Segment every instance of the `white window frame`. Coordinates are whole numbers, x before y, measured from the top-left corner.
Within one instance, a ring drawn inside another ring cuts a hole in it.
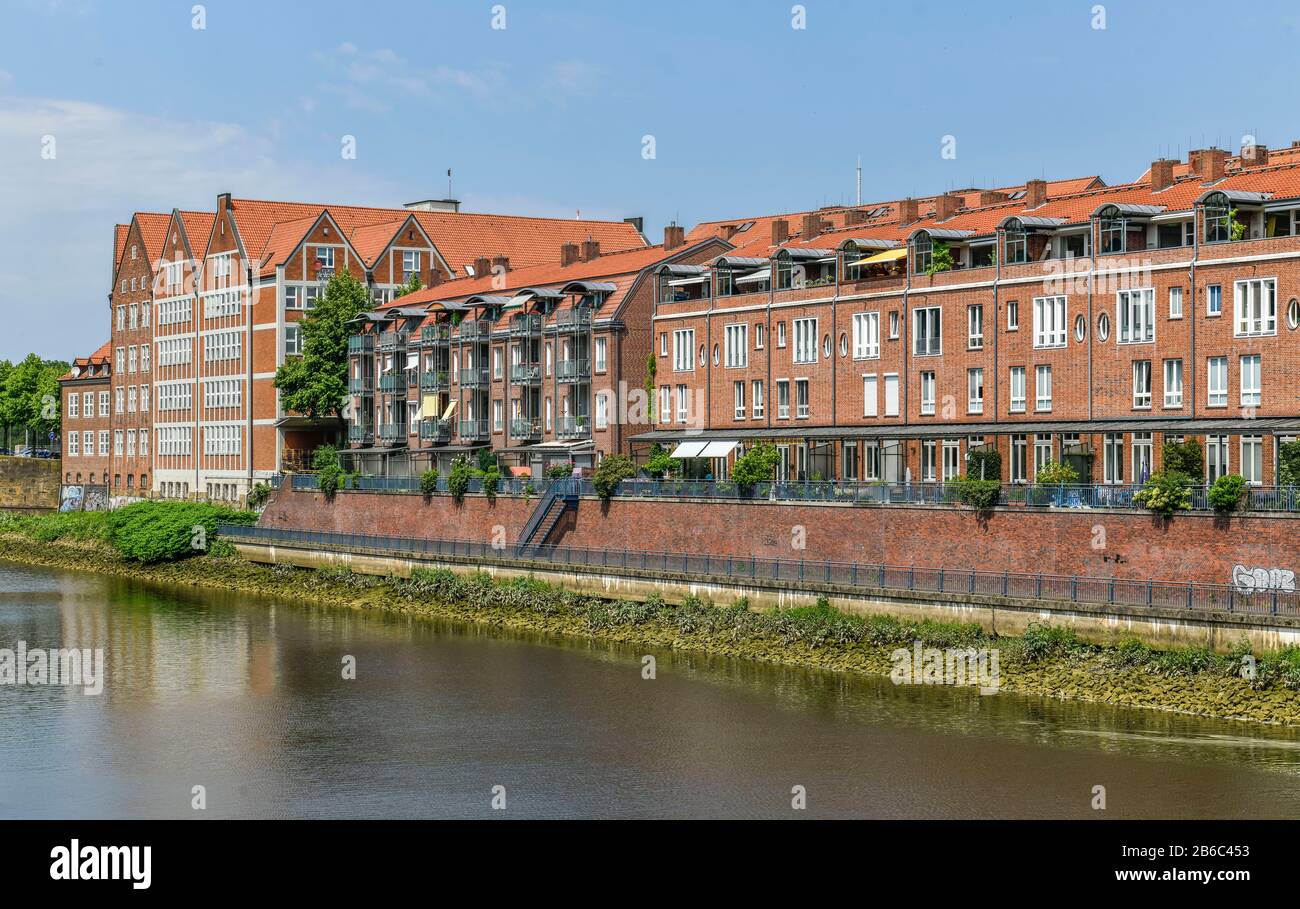
[[[1240,383],[1240,406],[1244,408],[1256,408],[1262,405],[1262,359],[1260,354],[1247,354],[1239,357]]]
[[[1153,287],[1116,291],[1116,337],[1119,344],[1155,343],[1154,296]]]
[[[1153,401],[1152,386],[1151,361],[1147,360],[1132,361],[1133,387],[1133,409],[1140,410],[1151,410]]]
[[[724,326],[725,346],[725,368],[746,368],[748,364],[748,323],[735,323]]]
[[[858,360],[880,359],[880,315],[878,311],[872,311],[853,314],[852,321],[853,345],[853,359]]]
[[[793,362],[799,364],[814,364],[818,362],[818,319],[814,317],[792,319],[794,334],[794,343]]]
[[[968,324],[968,350],[982,350],[984,346],[983,317],[984,308],[982,304],[971,304],[967,306]]]
[[[925,306],[913,310],[913,356],[918,357],[942,356],[942,306]],[[923,342],[925,349],[921,349]]]
[[[1226,356],[1207,358],[1207,408],[1226,408],[1228,403],[1228,360]],[[1220,374],[1221,382],[1216,384],[1216,365]]]
[[[936,411],[937,385],[937,373],[929,370],[920,372],[920,412],[922,416],[934,415]]]
[[[1234,282],[1234,337],[1252,337],[1273,336],[1277,335],[1277,304],[1276,277],[1238,280]]]
[[[1052,368],[1050,364],[1038,364],[1035,373],[1036,377],[1035,384],[1036,401],[1035,412],[1050,412],[1052,408]],[[1046,390],[1046,395],[1044,395],[1044,386]]]
[[[1183,368],[1181,359],[1164,359],[1163,376],[1163,389],[1164,401],[1163,405],[1165,409],[1181,409],[1183,405]]]
[[[1034,334],[1033,347],[1037,349],[1066,348],[1068,335],[1068,311],[1066,295],[1053,295],[1033,298],[1033,330]]]
[[[879,401],[878,378],[876,374],[863,374],[863,417],[868,418],[876,418],[879,414]]]
[[[982,367],[967,369],[968,381],[968,406],[967,413],[972,414],[982,414],[984,410],[984,371]]]

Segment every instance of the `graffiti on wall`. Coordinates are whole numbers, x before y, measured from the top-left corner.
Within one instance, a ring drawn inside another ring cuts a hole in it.
[[[1248,568],[1238,564],[1233,571],[1233,583],[1238,592],[1245,594],[1268,591],[1296,591],[1294,571],[1283,569]]]
[[[108,505],[108,490],[106,486],[74,485],[62,485],[60,492],[59,512],[90,511],[106,510]]]

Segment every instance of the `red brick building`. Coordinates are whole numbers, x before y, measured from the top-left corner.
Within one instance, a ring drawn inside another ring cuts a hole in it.
[[[664,265],[692,267],[732,247],[717,236],[686,244],[681,227],[669,226],[661,245],[604,254],[595,238],[556,246],[553,263],[515,269],[507,257],[479,261],[473,271],[481,276],[452,281],[402,297],[368,315],[352,338],[350,428],[354,462],[366,473],[408,475],[434,466],[445,472],[454,456],[491,448],[520,470],[540,471],[557,462],[589,467],[610,453],[626,451],[631,434],[649,429],[644,381],[650,353],[656,270]]]
[[[1162,441],[1193,438],[1205,448],[1207,481],[1231,471],[1258,485],[1274,483],[1277,442],[1300,435],[1300,347],[1300,147],[1275,153],[1259,146],[1236,158],[1216,149],[1194,151],[1187,162],[1157,161],[1137,183],[1104,187],[1097,178],[1046,183],[778,217],[711,223],[691,233],[722,236],[738,247],[696,268],[668,265],[658,268],[654,324],[660,403],[657,428],[632,440],[640,452],[653,443],[669,444],[695,472],[723,473],[737,452],[761,439],[778,445],[786,478],[931,482],[955,478],[972,447],[993,446],[1002,451],[1004,480],[1029,483],[1045,462],[1068,460],[1091,482],[1129,484],[1160,468]]]
[[[62,448],[61,455],[64,485],[89,486],[108,486],[111,467],[111,442],[112,420],[111,410],[112,366],[111,343],[107,342],[91,355],[74,359],[69,372],[60,379],[62,427]]]

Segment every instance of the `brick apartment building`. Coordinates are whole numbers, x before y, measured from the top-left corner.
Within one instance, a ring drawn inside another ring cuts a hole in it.
[[[93,465],[95,474],[108,477],[112,496],[148,495],[237,499],[254,483],[288,466],[299,466],[316,444],[337,438],[343,427],[339,420],[315,421],[283,411],[273,380],[278,366],[301,350],[299,323],[337,269],[347,270],[370,288],[376,307],[389,303],[395,290],[416,275],[427,286],[468,276],[484,256],[504,257],[526,266],[545,263],[562,243],[592,239],[613,250],[646,247],[637,218],[619,222],[518,217],[460,212],[455,201],[429,200],[394,209],[237,199],[222,193],[211,212],[136,213],[129,224],[115,227],[113,277],[109,296],[112,364],[107,392],[110,409],[108,433],[110,463]],[[63,454],[73,477],[85,456],[66,431]],[[70,377],[63,394],[68,431],[73,425]]]
[[[108,487],[111,467],[111,343],[107,342],[90,356],[75,358],[68,373],[60,378],[63,448],[61,455],[64,485]]]
[[[1028,483],[1046,461],[1070,460],[1091,483],[1136,483],[1160,467],[1162,441],[1193,438],[1204,446],[1207,482],[1231,471],[1256,484],[1274,483],[1277,442],[1300,436],[1300,143],[1275,152],[1258,145],[1234,157],[1217,148],[1193,151],[1186,162],[1158,161],[1134,183],[1108,187],[1095,178],[948,194],[934,198],[701,225],[689,235],[722,237],[737,247],[699,266],[667,264],[657,268],[654,325],[660,403],[657,427],[632,439],[635,451],[666,443],[695,473],[724,475],[736,453],[760,440],[778,446],[784,478],[931,482],[959,476],[971,447],[994,446],[1002,452],[1004,480]]]
[[[557,462],[592,467],[603,456],[627,449],[631,433],[648,428],[643,384],[652,342],[650,330],[657,268],[669,263],[695,266],[733,247],[715,235],[686,244],[682,228],[668,226],[663,245],[603,253],[599,239],[556,244],[553,263],[515,269],[505,256],[476,263],[475,275],[415,292],[365,315],[351,340],[349,435],[352,461],[367,474],[412,475],[434,466],[445,472],[454,457],[490,448],[519,470],[540,471]]]

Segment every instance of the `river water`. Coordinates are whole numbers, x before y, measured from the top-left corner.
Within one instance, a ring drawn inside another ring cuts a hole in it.
[[[658,651],[656,679],[643,680],[640,650],[388,615],[340,610],[210,591],[149,587],[121,579],[0,564],[0,648],[102,647],[107,669],[101,695],[73,687],[0,685],[0,818],[191,817],[1159,817],[1300,817],[1300,733],[1263,726],[939,687],[898,687],[884,680],[766,666],[744,661]],[[1105,786],[1105,812],[1092,808],[1095,786]],[[342,678],[346,657],[355,658],[356,679]],[[792,809],[795,786],[805,794],[806,810]],[[207,807],[193,808],[199,785]]]

